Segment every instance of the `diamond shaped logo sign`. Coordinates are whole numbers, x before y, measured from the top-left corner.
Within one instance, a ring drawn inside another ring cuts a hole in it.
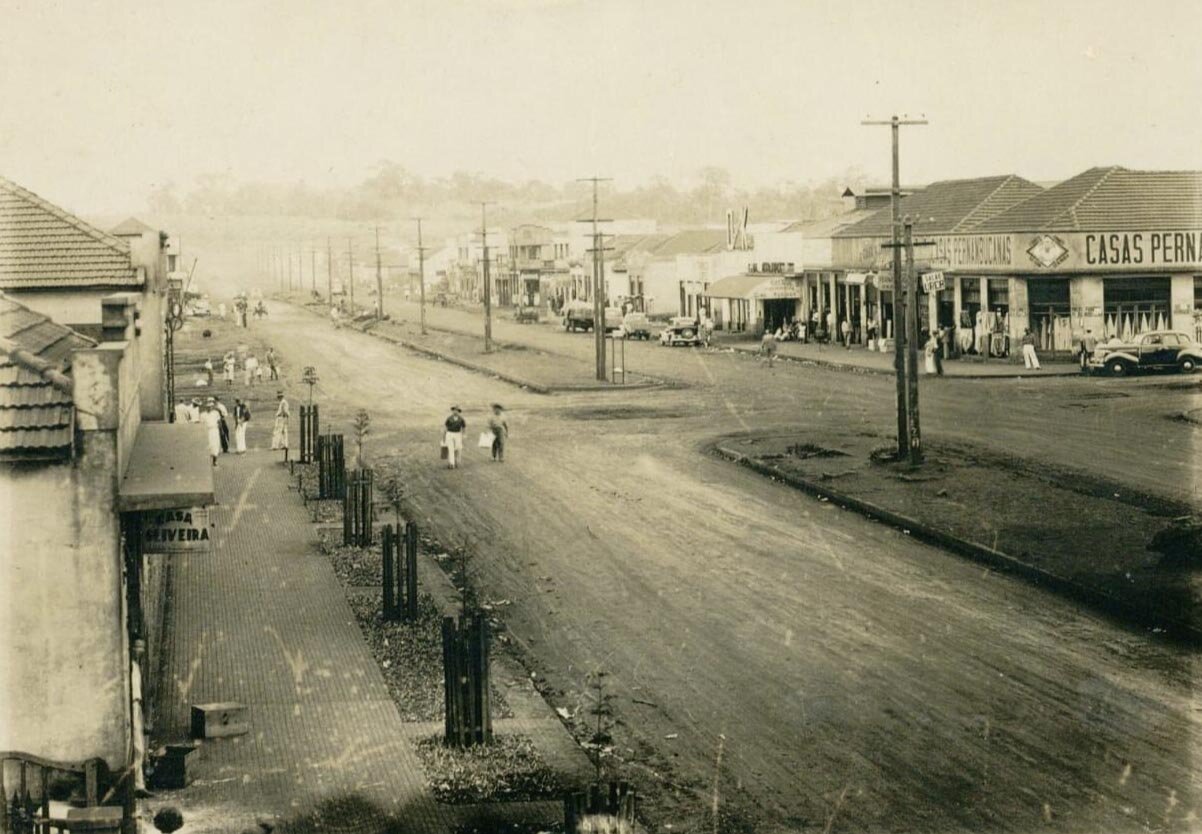
[[[1069,254],[1068,247],[1057,236],[1046,234],[1033,238],[1031,245],[1026,250],[1033,262],[1044,268],[1053,268],[1065,260]]]

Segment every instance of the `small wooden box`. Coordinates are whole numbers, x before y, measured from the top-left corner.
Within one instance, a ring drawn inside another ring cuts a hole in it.
[[[249,732],[249,721],[246,706],[236,702],[221,702],[223,703],[195,704],[191,706],[191,737],[198,739],[234,736]]]
[[[88,831],[106,831],[117,832],[121,830],[123,812],[120,807],[102,806],[67,809],[65,830],[69,830],[73,832]],[[56,823],[52,820],[50,824],[53,828]]]
[[[152,756],[153,766],[149,782],[151,788],[172,790],[185,788],[188,782],[186,757],[196,750],[192,744],[169,744],[164,747],[157,749]]]

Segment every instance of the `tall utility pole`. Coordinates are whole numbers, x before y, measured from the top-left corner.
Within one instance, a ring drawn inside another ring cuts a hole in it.
[[[484,326],[484,349],[486,353],[491,352],[491,286],[488,243],[487,239],[486,208],[493,201],[481,201],[482,219],[482,227],[483,285],[485,319]]]
[[[424,279],[424,255],[425,249],[422,238],[422,217],[415,218],[417,224],[419,263],[420,318],[421,334],[426,336],[425,282]]]
[[[610,178],[590,177],[576,180],[582,182],[591,182],[593,190],[592,199],[593,215],[591,221],[582,221],[592,223],[593,241],[592,253],[593,271],[592,291],[593,299],[596,377],[597,381],[606,381],[605,319],[604,250],[603,236],[599,230],[599,223],[611,221],[598,218],[598,186],[600,182],[610,181]]]
[[[906,364],[907,386],[907,415],[909,440],[907,452],[910,464],[916,465],[922,462],[921,434],[919,420],[918,364],[917,352],[918,346],[918,302],[917,279],[914,259],[913,223],[910,216],[906,215],[904,222],[904,242],[906,258],[906,335],[907,347]]]
[[[333,304],[332,281],[332,256],[331,239],[327,236],[327,302],[332,305]]]
[[[381,258],[379,244],[379,226],[375,226],[375,233],[376,276],[377,286],[377,319],[382,320],[384,315]]]
[[[891,198],[892,220],[891,224],[893,265],[893,325],[895,346],[894,361],[896,376],[896,402],[898,438],[897,459],[901,460],[907,457],[910,449],[907,386],[905,376],[905,350],[906,334],[903,326],[902,281],[902,255],[900,202],[901,196],[899,154],[899,128],[903,125],[926,125],[926,120],[901,119],[895,115],[888,121],[872,120],[862,121],[861,125],[890,125],[892,138],[892,194]]]
[[[350,308],[352,319],[354,316],[354,288],[353,257],[352,240],[349,236],[347,239],[348,249],[348,287]]]

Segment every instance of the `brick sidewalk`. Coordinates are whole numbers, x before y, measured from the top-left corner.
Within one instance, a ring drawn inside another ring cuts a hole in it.
[[[314,533],[300,500],[288,490],[287,472],[276,453],[255,450],[243,456],[224,456],[216,473],[217,506],[210,512],[215,540],[210,554],[172,556],[171,609],[165,631],[156,744],[188,738],[190,704],[231,700],[248,706],[252,731],[245,736],[207,741],[189,758],[193,784],[181,792],[165,792],[145,804],[150,809],[172,803],[184,810],[188,833],[243,830],[261,813],[289,818],[321,807],[349,809],[327,817],[325,827],[346,831],[442,832],[455,821],[426,791],[409,732],[400,718],[328,562],[313,547]],[[401,819],[399,827],[386,827],[390,815]]]

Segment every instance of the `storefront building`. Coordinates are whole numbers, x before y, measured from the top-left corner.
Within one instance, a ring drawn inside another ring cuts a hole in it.
[[[983,356],[1008,354],[1011,299],[1009,280],[1003,275],[989,276],[996,268],[1009,263],[1007,236],[976,233],[983,223],[1044,192],[1040,186],[1013,175],[936,182],[901,201],[901,215],[914,220],[915,270],[928,276],[924,286],[920,281],[919,315],[920,330],[929,333],[933,327],[950,328],[962,350]],[[839,274],[849,286],[843,295],[855,297],[849,287],[862,286],[859,328],[853,320],[853,331],[858,337],[871,322],[879,336],[878,346],[885,350],[894,333],[893,311],[892,238],[892,208],[883,208],[863,220],[835,231],[832,236],[833,277],[819,273],[819,278],[831,281],[834,304],[840,305]],[[827,315],[834,311],[833,332],[838,333],[841,315],[816,296],[814,300]],[[848,303],[849,315],[855,315],[855,303]]]
[[[1150,172],[1111,167],[1091,169],[962,229],[946,233],[916,225],[915,238],[934,243],[915,257],[931,291],[924,291],[919,311],[923,331],[933,325],[952,329],[956,352],[994,357],[1008,355],[1028,328],[1041,352],[1070,355],[1088,330],[1097,338],[1129,338],[1148,330],[1175,329],[1198,339],[1202,303],[1202,172]],[[885,271],[889,257],[878,248],[888,237],[855,236],[856,227],[836,243],[837,257],[857,267]]]

